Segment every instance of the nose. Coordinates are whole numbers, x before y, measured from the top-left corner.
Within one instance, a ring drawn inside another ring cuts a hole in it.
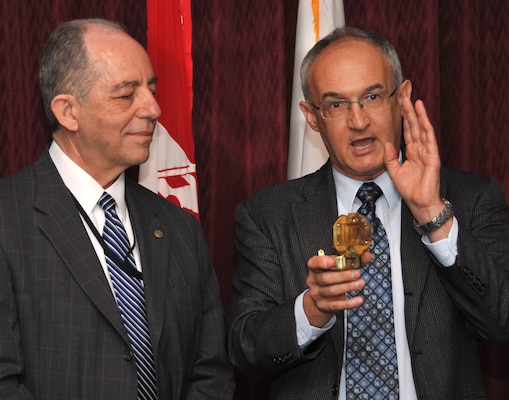
[[[363,109],[363,105],[358,101],[351,101],[347,116],[348,123],[350,127],[357,130],[361,130],[365,128],[369,123],[369,118],[367,114]]]
[[[150,89],[146,89],[141,99],[139,109],[139,114],[140,118],[149,119],[154,120],[160,117],[161,113],[160,107],[154,95]]]

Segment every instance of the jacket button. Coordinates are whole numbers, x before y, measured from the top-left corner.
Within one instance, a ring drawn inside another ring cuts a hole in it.
[[[130,350],[128,349],[124,351],[123,356],[124,360],[129,361],[131,361],[133,358],[133,352]]]

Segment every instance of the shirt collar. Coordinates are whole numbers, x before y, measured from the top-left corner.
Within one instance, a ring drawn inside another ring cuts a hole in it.
[[[102,187],[97,181],[65,154],[55,141],[50,144],[49,153],[65,185],[74,196],[87,214],[90,214],[96,205],[99,199],[105,190]],[[117,204],[117,211],[121,218],[127,216],[127,207],[125,199],[125,177],[123,172],[112,185],[106,190],[115,200]]]
[[[355,204],[360,205],[360,201],[356,197],[357,191],[364,182],[347,177],[333,167],[333,175],[336,188],[336,195],[338,202],[346,212],[351,212],[359,208]],[[388,208],[392,211],[397,206],[401,199],[399,194],[396,190],[388,173],[386,171],[373,181],[383,190],[383,197],[387,202]]]

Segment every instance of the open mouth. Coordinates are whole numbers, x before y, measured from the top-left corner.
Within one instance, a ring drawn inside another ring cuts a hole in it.
[[[367,149],[373,145],[374,141],[374,139],[372,138],[367,138],[365,139],[357,140],[351,143],[352,147],[357,151],[362,151]]]

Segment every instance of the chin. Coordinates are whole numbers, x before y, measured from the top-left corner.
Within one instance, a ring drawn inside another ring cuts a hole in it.
[[[384,172],[385,172],[385,168],[383,164],[382,166],[366,166],[363,168],[359,168],[358,172],[359,172],[360,177],[361,176],[366,180],[373,180],[379,176]]]
[[[135,155],[134,153],[130,160],[129,160],[131,165],[137,165],[142,164],[148,160],[150,154],[148,148],[138,151]]]

